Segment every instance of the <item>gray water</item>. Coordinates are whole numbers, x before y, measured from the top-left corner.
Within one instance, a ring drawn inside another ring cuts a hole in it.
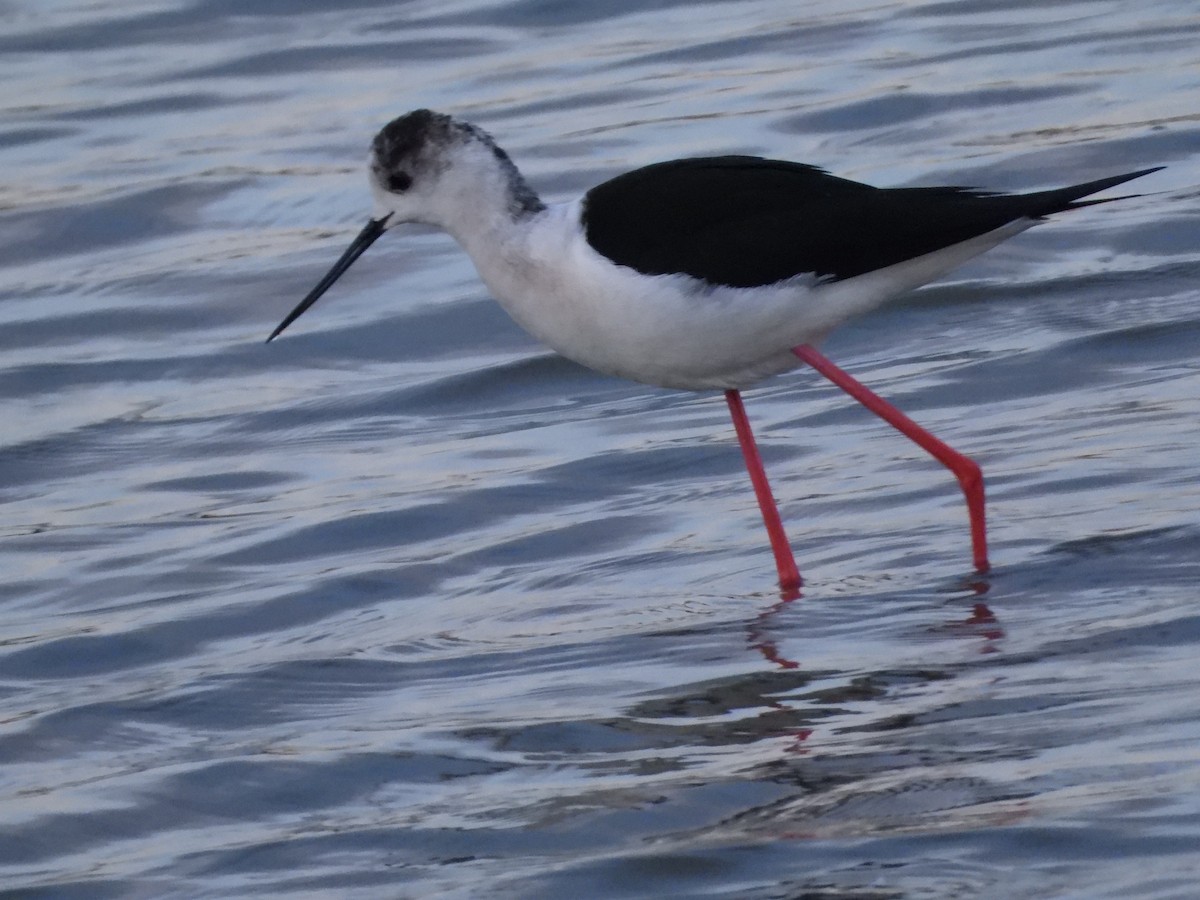
[[[0,895],[27,897],[721,897],[754,898],[1195,897],[1200,876],[1200,362],[1200,16],[1193,2],[555,3],[547,0],[319,3],[11,1],[0,5],[0,502]],[[342,250],[369,213],[362,162],[375,129],[418,105],[450,111],[490,129],[547,199],[565,199],[626,168],[674,156],[738,152],[797,158],[868,182],[1039,189],[1160,164],[1169,168],[1135,183],[1141,197],[1060,217],[831,337],[827,354],[986,468],[994,572],[973,575],[962,499],[948,473],[811,372],[797,371],[746,394],[806,584],[802,599],[784,602],[721,397],[656,390],[599,376],[549,354],[504,317],[446,236],[389,233],[318,307],[269,347],[262,340]]]

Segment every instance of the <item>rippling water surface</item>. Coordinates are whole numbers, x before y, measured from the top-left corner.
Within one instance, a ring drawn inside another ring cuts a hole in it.
[[[1200,18],[1193,2],[604,2],[37,2],[0,4],[0,268],[0,890],[24,897],[1193,897],[1200,874],[1200,453]],[[807,584],[802,600],[784,603],[721,398],[661,391],[598,376],[547,353],[504,317],[446,236],[389,234],[283,341],[262,340],[343,248],[369,211],[362,166],[368,139],[386,119],[417,105],[452,111],[492,130],[547,199],[565,199],[626,168],[673,156],[741,152],[799,158],[872,183],[1043,188],[1159,164],[1137,199],[1061,217],[832,337],[827,353],[986,467],[995,572],[972,576],[962,499],[944,470],[811,373],[794,372],[746,394]]]

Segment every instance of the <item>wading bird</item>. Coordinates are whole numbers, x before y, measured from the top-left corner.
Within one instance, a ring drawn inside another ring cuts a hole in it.
[[[374,139],[369,158],[369,179],[376,212],[334,266],[269,336],[271,341],[315,302],[379,236],[400,223],[421,223],[444,228],[466,250],[491,293],[517,323],[563,356],[596,370],[653,385],[690,390],[723,389],[773,549],[781,587],[793,592],[801,581],[743,406],[740,389],[806,362],[925,449],[955,473],[967,498],[975,569],[988,570],[982,473],[976,463],[949,447],[825,358],[812,345],[842,323],[942,274],[1056,213],[1108,201],[1083,198],[1152,172],[1151,168],[1056,189],[1015,195],[953,187],[879,188],[837,177],[807,164],[743,156],[680,159],[642,167],[606,181],[570,203],[544,204],[505,152],[481,128],[434,111],[416,110],[389,122]]]

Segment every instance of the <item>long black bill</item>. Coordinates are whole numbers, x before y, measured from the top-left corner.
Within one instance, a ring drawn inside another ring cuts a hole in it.
[[[274,330],[266,340],[268,344],[318,300],[366,249],[385,232],[389,215],[378,219],[371,219],[329,271],[301,302],[294,308]]]

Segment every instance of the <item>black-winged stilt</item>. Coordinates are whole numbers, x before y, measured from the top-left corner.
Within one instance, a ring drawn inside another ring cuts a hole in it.
[[[801,581],[738,391],[764,378],[807,363],[928,451],[955,474],[967,499],[975,569],[988,570],[982,474],[977,464],[936,438],[829,361],[812,346],[838,325],[922,284],[1032,226],[1047,215],[1106,201],[1080,199],[1159,169],[1151,168],[1053,190],[1014,195],[948,187],[882,189],[836,177],[806,164],[744,156],[683,159],[646,166],[603,183],[572,202],[547,205],[533,192],[505,152],[480,128],[428,110],[416,110],[388,123],[374,139],[368,164],[376,212],[339,260],[266,340],[271,341],[316,301],[379,236],[397,224],[415,222],[438,226],[451,234],[469,254],[488,289],[515,321],[559,353],[595,370],[654,385],[691,390],[723,389],[769,536],[783,590],[794,591]]]

